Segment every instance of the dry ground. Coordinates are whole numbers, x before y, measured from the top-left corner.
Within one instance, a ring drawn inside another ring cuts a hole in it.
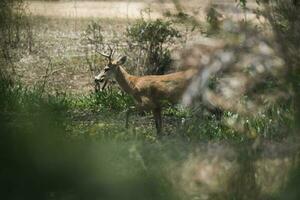
[[[73,0],[75,1],[48,2],[36,1],[28,2],[28,9],[33,15],[51,17],[78,18],[108,18],[137,19],[144,15],[149,14],[151,18],[162,18],[165,12],[169,12],[173,13],[182,10],[197,17],[198,20],[205,20],[205,10],[210,5],[214,5],[221,10],[223,14],[229,17],[232,17],[238,20],[244,18],[246,13],[249,20],[255,16],[247,11],[243,12],[238,8],[237,3],[233,0],[206,0],[172,1],[159,1],[155,0],[149,1],[133,1],[129,0],[117,1],[79,1]],[[254,9],[256,6],[255,1],[249,0],[247,5],[249,9]]]
[[[149,19],[162,18],[166,12],[174,13],[181,9],[194,16],[200,22],[205,21],[205,10],[209,4],[214,4],[225,17],[232,17],[238,21],[247,18],[248,20],[255,16],[249,12],[241,12],[242,10],[236,6],[236,2],[232,0],[203,1],[195,0],[190,1],[180,2],[180,6],[170,1],[61,1],[57,2],[31,1],[27,2],[27,10],[32,19],[33,39],[34,47],[33,53],[26,55],[17,62],[17,72],[23,82],[28,85],[33,85],[38,82],[45,82],[47,87],[53,91],[62,89],[69,92],[76,93],[87,93],[93,89],[93,74],[88,69],[81,41],[82,34],[91,21],[96,21],[104,27],[105,37],[110,38],[113,36],[119,40],[123,40],[126,29],[133,21],[142,17]],[[203,37],[200,32],[189,32],[183,26],[184,34],[184,41],[178,41],[177,48],[178,52],[188,44],[194,44],[199,38]],[[251,0],[248,4],[250,8],[254,8],[255,4]]]

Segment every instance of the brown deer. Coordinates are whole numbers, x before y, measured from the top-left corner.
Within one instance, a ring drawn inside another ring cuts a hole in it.
[[[111,50],[109,55],[98,52],[103,56],[108,59],[108,63],[100,73],[99,75],[95,77],[95,81],[104,82],[103,90],[108,80],[114,78],[119,85],[123,91],[127,93],[133,97],[136,103],[136,109],[143,111],[152,111],[154,118],[157,132],[158,136],[161,136],[162,126],[162,113],[163,102],[178,103],[182,96],[185,90],[189,85],[190,81],[197,71],[196,69],[191,69],[174,73],[163,75],[158,75],[138,76],[130,75],[122,66],[126,61],[126,56],[121,57],[117,60],[112,60],[113,51]],[[128,122],[128,118],[129,112],[127,112],[126,125]]]

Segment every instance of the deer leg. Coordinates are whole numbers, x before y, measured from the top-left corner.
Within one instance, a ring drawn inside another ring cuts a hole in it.
[[[126,111],[126,118],[125,127],[128,128],[129,126],[129,120],[130,114],[134,111],[134,107],[129,107]]]
[[[161,136],[162,126],[162,119],[161,112],[161,108],[157,108],[153,110],[153,112],[156,128],[158,137],[159,136]]]

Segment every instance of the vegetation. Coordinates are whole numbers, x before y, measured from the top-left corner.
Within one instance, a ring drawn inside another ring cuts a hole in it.
[[[179,33],[176,29],[172,27],[172,23],[169,21],[165,21],[158,19],[154,21],[146,21],[143,19],[141,19],[127,29],[127,36],[130,42],[129,45],[133,47],[136,46],[140,51],[145,52],[141,55],[145,55],[145,62],[141,64],[147,69],[144,69],[145,73],[142,74],[163,74],[170,69],[171,61],[170,49],[167,47],[173,44],[175,39],[180,37]]]
[[[29,16],[25,13],[23,1],[16,0],[12,1],[5,0],[0,3],[0,132],[0,178],[0,196],[4,199],[299,199],[299,147],[298,143],[299,121],[299,26],[299,5],[293,1],[259,2],[257,13],[270,21],[269,29],[274,35],[265,37],[259,26],[246,23],[229,22],[223,26],[214,12],[207,16],[207,32],[216,33],[208,37],[224,41],[226,45],[213,51],[197,46],[185,57],[179,59],[188,66],[205,66],[199,75],[200,81],[194,80],[197,87],[187,91],[183,102],[191,106],[166,105],[164,138],[157,139],[149,113],[135,113],[130,122],[129,129],[125,128],[126,109],[134,105],[132,98],[113,85],[104,91],[96,93],[92,91],[93,77],[106,63],[96,53],[100,50],[106,51],[111,44],[119,54],[126,53],[130,48],[134,53],[128,66],[136,66],[141,63],[137,58],[142,57],[146,61],[142,71],[130,71],[137,74],[162,74],[168,71],[172,61],[171,54],[176,45],[182,47],[182,41],[178,42],[183,29],[182,25],[165,19],[132,21],[129,26],[122,21],[101,20],[97,21],[82,20],[75,31],[73,19],[51,19]],[[193,42],[198,30],[190,30],[186,38]],[[184,9],[175,1],[178,11],[184,14]],[[247,1],[239,1],[243,8],[247,9]],[[108,30],[107,24],[114,26],[114,30]],[[89,89],[82,91],[87,84]],[[76,85],[70,89],[71,84]]]

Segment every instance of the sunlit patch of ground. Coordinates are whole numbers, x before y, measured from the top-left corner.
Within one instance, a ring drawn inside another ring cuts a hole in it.
[[[163,17],[166,12],[173,13],[180,11],[186,12],[200,20],[205,20],[207,6],[212,5],[219,10],[224,17],[229,17],[237,20],[248,19],[246,20],[256,19],[255,15],[249,12],[249,10],[243,10],[237,6],[236,1],[224,0],[210,0],[198,1],[194,0],[188,1],[180,1],[176,4],[171,1],[131,1],[66,1],[56,2],[34,1],[28,1],[28,10],[32,15],[49,17],[78,18],[110,18],[133,19],[137,19],[141,17],[149,17],[153,19]],[[254,1],[248,1],[247,8],[252,9],[256,8],[256,5]]]
[[[86,1],[54,2],[48,2],[32,1],[34,2],[29,2],[28,7],[29,11],[34,15],[52,17],[82,18],[89,18],[93,17],[98,18],[122,18],[135,19],[141,17],[141,12],[144,10],[153,8],[153,6],[157,6],[152,3],[124,1]],[[161,14],[154,10],[150,15],[155,18],[161,17]],[[168,3],[169,4],[163,4],[164,7],[172,7],[172,4]]]

